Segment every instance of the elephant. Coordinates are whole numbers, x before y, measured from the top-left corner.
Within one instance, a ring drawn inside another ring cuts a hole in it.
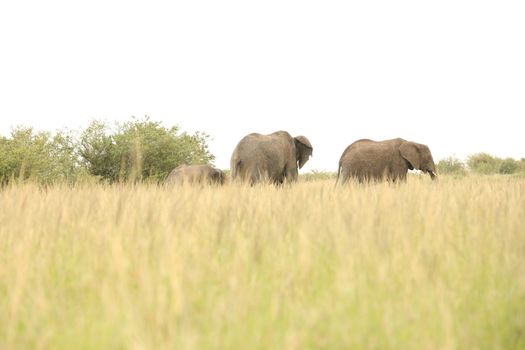
[[[233,152],[231,159],[231,175],[232,181],[241,181],[248,182],[252,185],[259,182],[267,181],[274,184],[282,184],[285,180],[289,182],[295,182],[298,177],[298,168],[301,169],[313,153],[313,148],[308,139],[304,136],[292,137],[287,131],[278,131],[268,135],[264,135],[257,133],[251,133],[240,140]]]
[[[211,184],[223,185],[225,181],[225,175],[223,171],[210,165],[187,165],[183,164],[171,171],[166,180],[167,184],[204,184],[213,185]]]
[[[368,139],[362,139],[354,142],[345,149],[340,159],[336,184],[341,180],[342,184],[346,183],[351,176],[361,182],[386,180],[394,182],[406,180],[408,170],[417,169],[429,174],[432,180],[437,179],[436,170],[432,155],[429,149],[426,145],[405,140],[401,138],[391,139],[392,140],[376,141]]]

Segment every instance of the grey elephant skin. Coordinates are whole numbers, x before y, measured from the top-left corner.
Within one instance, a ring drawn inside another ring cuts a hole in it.
[[[260,182],[269,182],[275,184],[281,184],[285,182],[293,182],[297,180],[298,176],[298,169],[302,168],[313,153],[313,148],[308,139],[304,136],[292,137],[287,131],[278,131],[268,135],[253,133],[242,138],[234,150],[231,159],[231,175],[232,181],[238,181],[247,182],[253,184]]]
[[[181,165],[171,171],[165,182],[169,185],[178,184],[176,185],[187,184],[206,184],[213,185],[211,184],[222,185],[225,181],[225,175],[223,171],[219,169],[217,169],[210,165]]]
[[[338,171],[337,182],[346,183],[349,178],[354,178],[360,182],[365,182],[386,180],[395,182],[400,181],[406,181],[407,171],[417,169],[429,174],[433,180],[437,179],[434,161],[428,146],[418,143],[405,140],[401,138],[396,139],[381,141],[375,141],[368,139],[362,139],[354,142],[345,149],[340,159]]]

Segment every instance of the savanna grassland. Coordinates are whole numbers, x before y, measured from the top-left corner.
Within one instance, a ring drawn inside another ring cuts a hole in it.
[[[356,185],[336,189],[332,180],[305,181],[280,188],[269,186],[182,187],[169,189],[152,185],[86,185],[41,187],[30,184],[11,185],[0,190],[0,349],[525,349],[525,181],[524,177],[492,176],[442,177],[434,184],[427,177],[411,176],[407,184]]]

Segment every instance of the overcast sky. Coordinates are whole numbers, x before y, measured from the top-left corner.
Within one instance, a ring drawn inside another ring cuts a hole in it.
[[[453,155],[462,158],[481,151],[502,157],[525,158],[525,1],[519,1],[329,1],[110,1],[18,1],[0,2],[0,134],[8,136],[11,126],[24,125],[46,130],[83,128],[93,119],[123,121],[146,115],[169,126],[176,124],[186,131],[205,131],[213,137],[210,145],[218,167],[228,168],[232,150],[242,137],[251,132],[269,133],[278,130],[308,137],[314,148],[314,156],[303,170],[336,170],[339,157],[346,146],[358,138],[385,139],[399,137],[428,144],[436,160]]]

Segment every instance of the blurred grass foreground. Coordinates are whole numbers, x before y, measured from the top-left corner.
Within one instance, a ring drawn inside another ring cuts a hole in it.
[[[437,184],[424,177],[411,176],[407,184],[356,185],[335,188],[332,180],[303,181],[291,186],[164,187],[155,185],[56,185],[43,188],[33,184],[12,184],[0,190],[0,349],[525,349],[525,178],[504,176],[442,177]]]

